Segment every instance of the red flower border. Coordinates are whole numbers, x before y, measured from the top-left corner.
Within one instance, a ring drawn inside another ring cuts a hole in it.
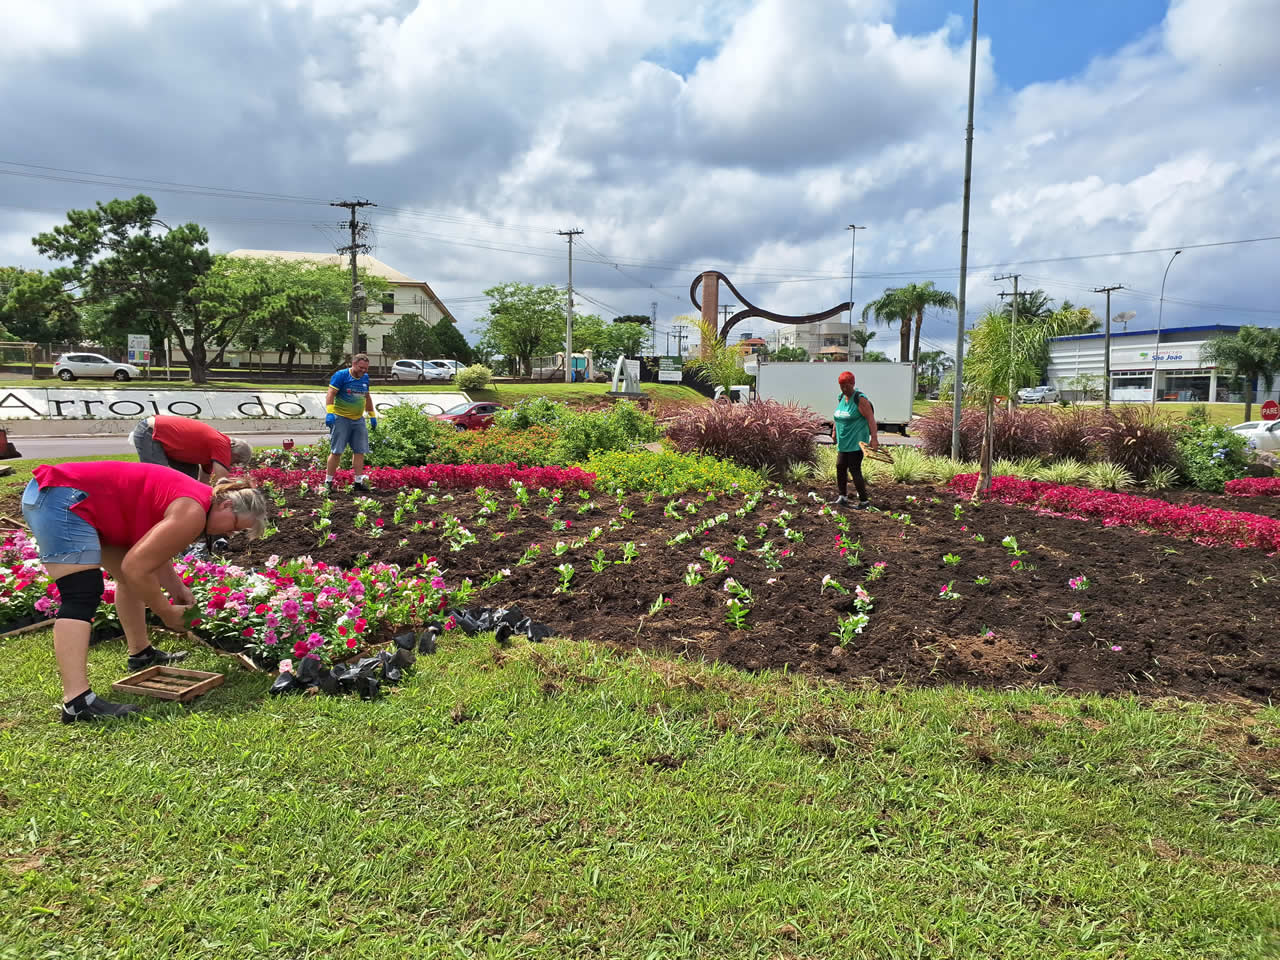
[[[1280,477],[1270,477],[1266,478],[1244,478],[1228,481],[1225,485],[1225,493],[1232,496],[1244,497],[1263,496],[1280,496]]]
[[[1169,535],[1187,537],[1203,545],[1229,544],[1238,548],[1258,547],[1271,551],[1280,550],[1280,521],[1255,514],[1193,505],[1179,506],[1162,500],[1096,489],[1053,484],[1002,476],[993,478],[991,489],[982,496],[986,499],[1081,517],[1100,517],[1105,525],[1123,525],[1148,529]],[[962,474],[952,479],[948,486],[953,493],[969,495],[979,479],[977,474]]]

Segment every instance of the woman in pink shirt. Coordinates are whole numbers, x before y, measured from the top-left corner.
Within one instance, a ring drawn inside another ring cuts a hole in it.
[[[41,560],[60,593],[60,605],[54,624],[54,647],[63,689],[62,721],[66,723],[126,715],[138,707],[107,702],[94,695],[87,680],[87,656],[91,623],[104,591],[102,568],[108,570],[116,581],[115,607],[126,638],[130,671],[178,660],[186,654],[169,654],[150,646],[144,611],[150,606],[170,629],[182,630],[185,611],[195,600],[172,567],[171,560],[200,535],[217,536],[244,529],[259,537],[268,518],[266,501],[247,479],[223,479],[209,487],[167,467],[141,463],[89,462],[38,466],[22,498],[23,514],[39,546]]]

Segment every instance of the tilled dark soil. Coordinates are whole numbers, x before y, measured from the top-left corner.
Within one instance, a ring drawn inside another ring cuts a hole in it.
[[[1280,633],[1274,626],[1280,603],[1280,558],[1254,550],[1199,546],[1188,541],[995,504],[972,505],[929,487],[884,486],[872,491],[877,510],[844,512],[850,531],[843,533],[801,486],[766,494],[755,509],[738,518],[744,498],[684,499],[675,518],[664,514],[665,501],[595,495],[589,504],[570,494],[559,505],[536,495],[524,506],[506,489],[492,494],[497,509],[483,516],[477,494],[464,490],[394,522],[395,493],[376,492],[385,526],[376,538],[352,525],[357,509],[347,493],[334,500],[330,542],[312,528],[318,495],[289,492],[279,534],[230,554],[230,561],[252,565],[271,555],[306,556],[347,567],[377,560],[410,566],[424,555],[439,557],[451,588],[465,576],[478,586],[504,568],[509,575],[475,595],[473,605],[517,605],[564,636],[716,659],[750,670],[781,668],[851,681],[1012,687],[1051,684],[1067,690],[1261,700],[1270,697],[1280,678]],[[853,611],[853,591],[860,582],[875,599],[868,626],[842,645],[834,634],[838,620]],[[752,592],[746,630],[727,625],[724,581],[730,576]],[[696,586],[684,583],[688,563],[710,564],[700,554],[708,548],[734,563]],[[445,514],[453,514],[477,541],[454,551],[442,535]],[[670,538],[724,512],[729,518],[689,542],[667,545]],[[790,553],[772,570],[757,552],[766,538]],[[852,566],[837,552],[836,535],[860,544],[860,565]],[[556,556],[553,547],[586,537],[599,526],[599,539]],[[555,592],[565,562],[575,567],[568,592]],[[1083,575],[1091,582],[1087,591],[1070,590],[1068,580]],[[1016,557],[1000,541],[1011,534],[1025,554]],[[531,543],[543,548],[536,560],[518,564]],[[823,587],[824,575],[836,579],[850,594]],[[619,562],[629,541],[638,553],[630,563]],[[605,552],[602,570],[591,569],[598,548]],[[803,540],[787,540],[780,519]],[[869,579],[876,563],[885,564],[878,579]],[[960,558],[954,567],[943,562],[946,553]],[[939,596],[948,582],[957,598]],[[1010,569],[1015,559],[1031,569]]]

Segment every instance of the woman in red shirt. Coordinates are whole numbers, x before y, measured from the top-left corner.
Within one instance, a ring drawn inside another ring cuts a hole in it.
[[[170,629],[182,630],[184,613],[195,599],[174,571],[170,561],[200,535],[218,536],[242,529],[260,537],[267,519],[266,501],[247,479],[223,479],[209,487],[164,466],[115,462],[90,462],[38,466],[22,498],[23,514],[39,546],[41,561],[59,589],[60,605],[54,624],[54,648],[63,687],[63,723],[119,716],[135,711],[137,706],[110,703],[96,697],[88,686],[87,665],[90,625],[104,591],[102,568],[106,568],[116,581],[115,603],[129,652],[128,665],[131,671],[179,659],[186,654],[168,654],[150,646],[144,610],[150,606]]]

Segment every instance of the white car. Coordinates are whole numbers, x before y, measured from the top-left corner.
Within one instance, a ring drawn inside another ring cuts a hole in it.
[[[452,379],[459,372],[465,369],[465,365],[456,360],[448,359],[438,359],[436,360],[427,361],[427,364],[447,370],[447,379]]]
[[[1023,388],[1017,391],[1018,399],[1024,403],[1045,403],[1058,402],[1058,393],[1054,387],[1046,385]]]
[[[392,380],[402,381],[406,380],[419,382],[428,381],[446,381],[452,379],[452,373],[443,368],[435,366],[430,362],[421,360],[403,359],[396,361],[393,365],[390,374]]]
[[[1255,448],[1260,451],[1267,452],[1280,451],[1280,419],[1271,421],[1252,421],[1233,426],[1229,430],[1241,435],[1254,442]]]
[[[53,369],[55,375],[64,381],[73,381],[79,378],[111,378],[121,382],[126,382],[141,376],[141,371],[131,364],[112,361],[102,355],[87,353],[68,353],[60,356],[55,363]]]

